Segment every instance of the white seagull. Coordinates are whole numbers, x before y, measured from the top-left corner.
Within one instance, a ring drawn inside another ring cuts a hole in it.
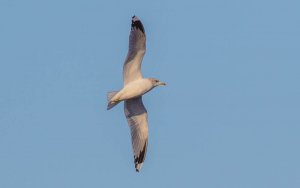
[[[123,75],[124,85],[122,89],[118,91],[112,92],[108,92],[107,98],[108,102],[107,110],[109,110],[120,102],[124,100],[124,110],[131,132],[132,146],[133,150],[135,167],[137,172],[139,172],[144,162],[146,154],[148,141],[148,130],[147,111],[142,101],[142,95],[143,95],[152,89],[157,86],[163,86],[167,84],[161,82],[157,79],[151,78],[143,78],[141,71],[141,63],[145,53],[146,49],[146,40],[145,31],[142,23],[137,16],[133,16],[132,19],[130,36],[129,37],[129,48],[127,56],[123,66]]]

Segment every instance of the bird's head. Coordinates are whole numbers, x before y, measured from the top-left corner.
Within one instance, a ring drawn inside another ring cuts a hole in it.
[[[157,79],[153,78],[149,78],[153,86],[153,87],[160,86],[164,86],[167,84],[163,82],[162,82]]]

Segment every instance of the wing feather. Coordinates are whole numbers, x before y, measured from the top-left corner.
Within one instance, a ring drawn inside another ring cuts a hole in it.
[[[128,84],[128,83],[137,79],[142,78],[141,67],[141,63],[143,59],[146,49],[146,38],[144,28],[142,23],[139,19],[138,17],[134,16],[132,18],[131,30],[129,38],[129,48],[127,56],[123,66],[123,75],[124,85]]]
[[[147,111],[143,104],[142,100],[142,96],[137,98],[131,99],[125,101],[124,103],[124,107],[125,115],[127,119],[131,132],[132,145],[134,157],[134,161],[136,170],[137,171],[139,172],[142,166],[145,159],[147,149],[148,139],[148,128],[147,115]]]

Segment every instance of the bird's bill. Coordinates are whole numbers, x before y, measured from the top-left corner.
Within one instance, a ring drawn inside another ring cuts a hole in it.
[[[160,82],[159,81],[158,86],[166,86],[166,83],[162,82]]]

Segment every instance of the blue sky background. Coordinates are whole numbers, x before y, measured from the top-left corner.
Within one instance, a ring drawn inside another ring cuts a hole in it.
[[[248,1],[228,0],[200,1],[196,0],[176,1],[153,0],[149,1],[95,1],[52,0],[47,2],[35,0],[0,0],[0,188],[27,188],[136,187],[195,187],[218,188],[300,188],[300,86],[300,20],[299,1],[258,0]],[[129,131],[123,112],[123,104],[106,112],[106,92],[122,88],[122,67],[127,51],[131,17],[134,13],[143,21],[147,35],[147,51],[143,65],[144,77],[155,77],[168,83],[167,87],[158,88],[145,95],[144,101],[149,113],[149,144],[147,157],[141,173],[135,173]]]

